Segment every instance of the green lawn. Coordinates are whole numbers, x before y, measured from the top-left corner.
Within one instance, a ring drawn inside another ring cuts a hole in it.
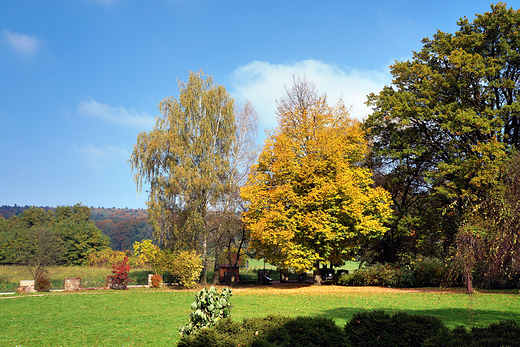
[[[178,339],[178,326],[186,322],[195,292],[165,288],[160,290],[146,289],[131,289],[127,291],[90,291],[65,294],[46,293],[42,296],[28,295],[17,297],[9,296],[0,300],[0,346],[7,346],[83,346],[132,346],[147,345],[160,346],[173,345]],[[299,315],[322,315],[331,317],[339,324],[344,324],[354,312],[375,309],[384,309],[390,311],[405,310],[411,313],[429,314],[440,317],[447,325],[483,325],[502,319],[512,319],[520,322],[520,296],[513,294],[475,294],[471,296],[462,293],[362,292],[343,287],[324,286],[324,292],[316,291],[313,286],[298,289],[293,286],[279,287],[255,287],[247,289],[235,289],[235,294],[231,299],[234,306],[232,313],[234,320],[246,317],[261,317],[268,314]]]

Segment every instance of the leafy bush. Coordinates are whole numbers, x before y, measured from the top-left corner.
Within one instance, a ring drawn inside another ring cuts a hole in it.
[[[223,288],[222,293],[220,293],[212,286],[209,290],[204,288],[196,294],[195,301],[191,304],[191,308],[194,312],[190,314],[188,325],[180,327],[179,332],[183,335],[189,335],[197,332],[204,328],[213,326],[221,319],[230,317],[230,310],[232,307],[229,302],[229,297],[233,296],[231,288]]]
[[[399,312],[391,315],[381,310],[355,313],[345,326],[345,332],[353,346],[383,346],[387,347],[394,346],[410,347],[421,346],[426,339],[433,336],[439,332],[444,326],[441,320],[436,317],[424,315],[413,315],[403,312]]]
[[[329,347],[350,346],[342,329],[334,323],[333,319],[321,317],[297,317],[293,318],[281,316],[269,316],[264,318],[245,319],[242,323],[234,322],[230,319],[222,320],[213,327],[199,331],[198,334],[182,337],[178,345],[180,347],[237,346],[252,347],[300,346],[316,346]]]
[[[415,278],[416,285],[419,287],[425,287],[440,286],[445,277],[447,273],[447,268],[445,263],[437,259],[424,259],[413,264],[413,274]]]
[[[156,274],[151,277],[151,287],[154,288],[159,288],[161,286],[162,280],[162,276]]]
[[[179,284],[184,286],[188,288],[194,288],[200,275],[201,271],[203,267],[202,262],[199,255],[197,255],[195,251],[180,251],[173,254],[173,257],[170,262],[168,268],[170,272],[173,276],[179,280]]]
[[[111,284],[110,289],[121,289],[126,290],[128,284],[131,280],[129,277],[130,265],[128,265],[128,258],[129,257],[125,256],[122,262],[113,265],[112,270],[113,276],[111,276]]]
[[[458,326],[452,330],[445,328],[425,342],[423,346],[428,347],[458,346],[462,347],[499,346],[520,346],[520,326],[514,321],[510,320],[506,320],[496,323],[492,323],[485,327],[473,327],[468,331],[464,326]]]
[[[353,273],[341,276],[338,280],[338,285],[355,286],[378,286],[401,287],[410,287],[414,285],[414,281],[410,271],[407,267],[400,267],[396,265],[386,264],[375,264],[366,268],[355,270]]]
[[[49,277],[43,273],[39,273],[35,280],[35,287],[34,287],[37,292],[46,292],[50,290],[51,284]]]
[[[447,273],[447,268],[445,264],[439,260],[435,259],[427,259],[412,263],[411,265],[388,264],[377,264],[361,269],[356,270],[351,274],[340,276],[337,282],[338,285],[353,286],[377,286],[400,287],[413,287],[436,286],[440,286]]]
[[[354,314],[342,330],[332,319],[320,317],[298,317],[270,316],[263,318],[244,319],[242,323],[234,322],[230,319],[223,319],[213,326],[199,331],[193,334],[181,337],[178,347],[214,347],[233,346],[249,347],[306,346],[369,347],[373,346],[384,347],[398,346],[403,347],[414,347],[418,346],[431,347],[452,346],[469,347],[520,346],[520,327],[515,321],[504,321],[493,323],[486,327],[473,327],[469,330],[461,326],[451,329],[447,328],[438,317],[423,315],[413,315],[403,312],[398,312],[392,315],[380,310]]]

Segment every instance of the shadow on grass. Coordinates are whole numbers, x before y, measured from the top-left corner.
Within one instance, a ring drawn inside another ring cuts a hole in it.
[[[451,328],[458,325],[473,326],[485,326],[490,323],[497,322],[501,320],[513,320],[520,323],[520,312],[509,311],[507,310],[501,311],[464,308],[454,308],[407,310],[400,310],[393,308],[377,308],[386,312],[391,313],[400,311],[404,311],[411,314],[417,314],[434,316],[440,318],[445,324]],[[336,320],[347,321],[351,318],[354,313],[365,311],[372,311],[360,308],[335,308],[337,309],[325,310],[321,312],[324,316],[332,318]]]

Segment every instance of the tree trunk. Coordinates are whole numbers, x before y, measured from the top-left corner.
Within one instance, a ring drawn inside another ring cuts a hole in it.
[[[213,284],[216,285],[220,285],[220,281],[219,279],[220,275],[219,270],[220,272],[219,266],[219,262],[218,260],[220,255],[219,250],[219,248],[216,244],[215,249],[215,258],[214,265]]]
[[[468,294],[472,294],[472,284],[471,273],[468,265],[466,264],[465,263],[465,268],[466,282]]]
[[[315,268],[313,276],[314,285],[321,285],[322,280],[321,278],[320,269],[319,265],[320,266],[319,262],[316,262]]]
[[[200,281],[201,285],[204,286],[207,284],[207,261],[208,263],[207,254],[207,233],[205,230],[204,234],[203,245],[202,254],[203,252],[203,257],[202,262],[203,268],[201,272],[201,276]]]

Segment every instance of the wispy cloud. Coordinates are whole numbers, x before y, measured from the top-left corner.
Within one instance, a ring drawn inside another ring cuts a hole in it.
[[[314,60],[307,60],[285,64],[271,64],[267,62],[255,61],[249,63],[236,69],[232,74],[231,92],[239,100],[246,98],[251,101],[259,115],[262,127],[271,128],[276,127],[276,100],[282,98],[284,93],[284,85],[290,88],[293,80],[293,75],[304,77],[315,84],[320,94],[326,93],[330,104],[335,104],[341,97],[347,106],[352,106],[351,115],[359,120],[365,117],[372,111],[364,103],[369,92],[379,92],[385,84],[391,84],[391,78],[388,70],[377,71],[377,70],[364,71],[352,69],[345,71],[338,66]]]
[[[33,57],[36,52],[43,46],[43,41],[37,37],[19,33],[13,32],[6,29],[2,31],[2,35],[6,43],[15,51],[20,54],[24,55],[28,57]]]
[[[85,143],[84,145],[80,146],[75,146],[71,148],[71,151],[75,152],[82,156],[85,163],[89,166],[94,169],[100,169],[103,165],[105,163],[124,158],[126,160],[130,156],[128,151],[115,146],[106,145],[99,147],[89,143]]]
[[[109,105],[99,103],[93,100],[88,101],[81,101],[78,105],[78,111],[79,113],[89,117],[97,118],[103,121],[120,125],[129,126],[143,129],[151,129],[155,124],[155,117],[145,113],[138,114],[134,109],[128,110],[123,107],[113,107]]]

